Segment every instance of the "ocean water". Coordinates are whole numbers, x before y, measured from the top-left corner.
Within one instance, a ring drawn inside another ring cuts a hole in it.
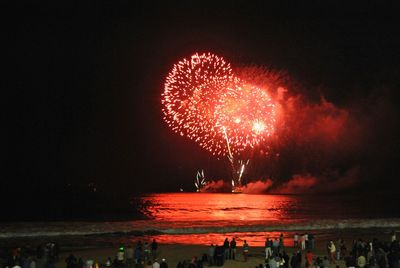
[[[95,221],[81,222],[71,221],[49,222],[13,222],[0,224],[0,241],[6,244],[27,243],[43,241],[57,241],[70,247],[99,246],[108,246],[155,238],[161,243],[202,244],[221,243],[225,237],[236,237],[239,242],[245,239],[255,246],[262,246],[266,237],[277,238],[281,232],[288,238],[284,242],[291,245],[293,234],[307,232],[315,234],[319,239],[330,239],[339,236],[378,236],[387,235],[394,230],[400,230],[400,220],[399,197],[377,196],[372,197],[325,195],[314,196],[300,195],[259,195],[216,193],[164,193],[147,195],[136,198],[138,206],[139,215],[128,221]]]

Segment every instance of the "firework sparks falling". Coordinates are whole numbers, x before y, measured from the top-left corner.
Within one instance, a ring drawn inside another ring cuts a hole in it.
[[[237,161],[236,157],[247,148],[252,148],[268,139],[275,132],[276,114],[276,107],[268,92],[269,86],[265,87],[249,83],[242,72],[239,77],[234,74],[229,63],[222,58],[210,53],[200,54],[196,53],[189,58],[176,63],[166,79],[162,100],[164,119],[174,131],[195,141],[202,147],[214,154],[219,156],[226,155],[229,161],[232,171],[232,192],[240,192],[242,185],[242,177],[248,162]],[[204,171],[197,173],[195,184],[198,192],[205,186]]]
[[[210,53],[198,55],[197,53],[192,56],[190,60],[184,59],[174,66],[166,79],[162,102],[163,106],[164,119],[173,130],[183,136],[186,136],[196,141],[203,147],[211,150],[216,135],[215,130],[215,120],[214,107],[216,102],[218,101],[219,93],[225,90],[226,86],[234,81],[233,73],[229,63],[222,58]]]
[[[230,162],[233,163],[233,158],[246,148],[253,147],[268,138],[274,131],[276,113],[274,104],[267,91],[260,87],[252,85],[234,75],[229,63],[222,58],[210,53],[200,54],[196,53],[189,59],[184,59],[175,65],[167,77],[162,100],[164,119],[173,130],[183,136],[187,136],[215,155],[227,155]]]
[[[230,144],[228,151],[230,157],[235,154],[237,155],[247,147],[253,147],[268,138],[274,131],[276,113],[274,104],[267,92],[260,88],[241,82],[240,84],[236,83],[235,88],[229,88],[221,97],[215,108],[217,116],[215,125],[223,129],[225,140],[228,140],[227,144]]]

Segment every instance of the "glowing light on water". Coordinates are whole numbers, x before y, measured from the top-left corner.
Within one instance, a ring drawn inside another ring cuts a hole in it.
[[[145,214],[153,219],[157,222],[170,222],[179,226],[180,222],[191,222],[191,226],[204,225],[212,224],[214,226],[215,222],[220,222],[228,225],[234,222],[238,225],[249,222],[277,221],[281,221],[286,218],[286,213],[287,209],[298,206],[293,196],[264,195],[232,194],[212,193],[167,193],[165,194],[154,194],[146,197],[146,202],[153,205],[146,207]]]

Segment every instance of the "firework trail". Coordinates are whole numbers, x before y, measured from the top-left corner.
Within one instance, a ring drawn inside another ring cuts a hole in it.
[[[236,166],[233,160],[232,162],[233,172],[234,172],[233,177],[231,182],[232,186],[232,192],[242,192],[242,177],[246,168],[248,165],[250,160],[245,161],[241,160],[238,160],[236,164]]]
[[[199,192],[206,186],[207,182],[204,174],[204,170],[201,170],[201,172],[199,171],[197,171],[195,183],[197,193],[198,192]]]

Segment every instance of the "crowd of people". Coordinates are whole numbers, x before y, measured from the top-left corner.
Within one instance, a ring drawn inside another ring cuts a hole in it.
[[[60,249],[58,243],[47,243],[36,247],[28,246],[9,249],[3,247],[0,251],[0,267],[9,268],[55,268],[55,262],[58,261]]]
[[[358,267],[362,268],[366,267],[375,268],[400,268],[400,244],[394,233],[390,241],[381,241],[377,239],[372,239],[372,241],[364,241],[363,239],[353,240],[351,247],[349,249],[343,239],[339,239],[336,245],[333,241],[329,242],[326,248],[330,264],[336,264],[338,260],[342,260],[346,262],[346,267]]]
[[[140,268],[168,268],[168,264],[164,258],[159,261],[158,256],[158,242],[154,239],[150,244],[146,241],[143,243],[140,239],[135,246],[129,245],[127,247],[121,246],[114,257],[115,258],[108,257],[105,263],[99,263],[92,259],[88,259],[84,262],[81,258],[76,258],[72,253],[65,261],[68,268],[133,268],[131,267]]]
[[[362,239],[354,240],[350,248],[348,248],[344,240],[340,238],[335,245],[334,241],[329,241],[326,246],[326,255],[322,256],[314,256],[315,246],[315,236],[312,234],[300,234],[296,233],[293,238],[293,254],[290,258],[285,249],[284,238],[283,234],[273,239],[267,238],[265,242],[265,263],[259,264],[258,268],[299,268],[303,267],[310,268],[339,267],[339,262],[349,268],[400,268],[400,243],[396,238],[396,234],[394,231],[390,241],[381,241],[377,239],[373,239],[367,242]],[[220,266],[224,264],[224,260],[230,259],[235,260],[237,257],[237,248],[236,241],[234,238],[230,241],[226,238],[222,246],[217,246],[211,245],[209,249],[208,258],[209,265],[215,265]],[[245,240],[242,246],[243,261],[246,262],[249,255],[249,246]]]
[[[335,242],[330,240],[326,246],[326,255],[314,256],[315,246],[315,237],[311,234],[296,234],[293,238],[293,253],[290,257],[285,246],[283,234],[274,238],[266,238],[264,251],[259,255],[265,257],[265,262],[255,268],[320,268],[345,266],[349,268],[400,268],[400,244],[393,232],[390,241],[382,241],[375,239],[366,242],[362,239],[354,240],[349,247],[343,238]],[[159,248],[157,242],[154,238],[151,242],[138,241],[135,246],[131,245],[120,247],[113,258],[108,257],[105,262],[100,262],[90,258],[83,259],[70,254],[65,260],[66,268],[169,268],[166,259],[159,259]],[[55,268],[55,264],[59,259],[60,247],[55,243],[48,243],[34,248],[30,247],[7,249],[0,250],[0,268]],[[256,256],[255,252],[250,253],[250,247],[246,240],[241,240],[233,237],[230,241],[227,237],[220,245],[211,244],[208,249],[200,258],[194,257],[190,260],[179,261],[176,268],[202,268],[206,266],[223,266],[226,260],[239,260],[246,263],[249,257]]]

